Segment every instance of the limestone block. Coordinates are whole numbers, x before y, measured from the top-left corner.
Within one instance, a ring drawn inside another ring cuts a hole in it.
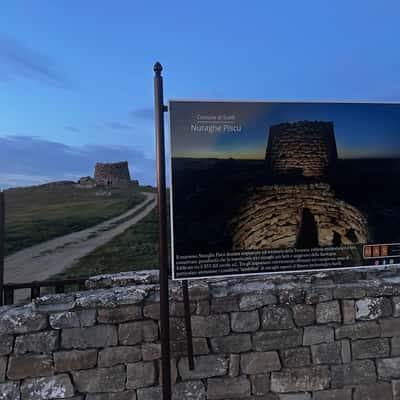
[[[400,318],[397,318],[393,319],[380,319],[379,322],[381,329],[381,333],[383,337],[388,337],[399,336],[400,328]]]
[[[135,400],[137,399],[136,394],[136,392],[132,390],[128,390],[130,391],[127,391],[116,393],[91,394],[86,395],[86,400]]]
[[[389,383],[373,383],[373,384],[357,386],[355,389],[353,399],[356,400],[392,400],[392,385]]]
[[[68,351],[63,351],[54,353],[53,358],[54,356],[55,372],[66,372],[74,370],[89,369],[95,367],[97,362],[97,350],[70,350]]]
[[[22,400],[36,400],[41,399],[45,400],[49,399],[64,399],[71,398],[74,394],[74,389],[69,376],[66,373],[49,377],[30,379],[25,380],[21,385],[21,390]]]
[[[229,317],[227,314],[216,314],[218,315],[202,316],[191,316],[193,338],[194,337],[214,337],[223,336],[228,334],[230,330]]]
[[[381,334],[381,327],[377,323],[373,321],[367,322],[358,322],[352,325],[343,326],[336,328],[335,333],[336,339],[348,338],[353,340],[370,338],[379,337]]]
[[[250,350],[252,346],[251,342],[251,338],[249,334],[232,334],[230,335],[221,337],[211,338],[210,341],[211,347],[214,353],[238,353],[245,352]]]
[[[376,298],[366,298],[357,300],[355,305],[356,309],[356,320],[372,320],[377,319],[383,317],[389,317],[392,313],[392,306],[390,300],[384,297]]]
[[[146,341],[150,342],[154,341],[158,339],[158,326],[156,322],[149,320],[144,321],[140,321],[125,323],[119,325],[118,334],[120,344],[125,345],[133,345]]]
[[[400,378],[400,357],[396,357],[392,358],[382,359],[377,360],[377,370],[379,378],[384,379]]]
[[[178,370],[182,380],[200,379],[212,377],[217,376],[222,376],[227,374],[228,370],[228,358],[223,356],[215,355],[204,355],[195,357],[195,369],[190,371],[187,357],[181,358],[178,363]]]
[[[293,317],[296,324],[296,325],[301,327],[314,324],[315,322],[315,309],[313,305],[301,304],[297,304],[292,306]]]
[[[260,332],[256,332],[253,336],[253,349],[257,351],[262,351],[275,350],[289,348],[299,346],[302,344],[303,338],[303,333],[301,329],[291,329],[289,330],[270,331]]]
[[[32,353],[30,352],[39,353],[43,353],[48,354],[54,351],[58,348],[59,344],[59,331],[44,331],[42,332],[21,335],[17,336],[15,341],[14,352],[19,354]]]
[[[98,356],[98,367],[111,367],[120,364],[133,363],[141,360],[141,351],[140,346],[117,346],[113,347],[110,347],[100,350]]]
[[[45,355],[23,355],[17,356],[11,355],[8,363],[7,378],[14,380],[23,379],[31,377],[35,377],[48,376],[54,374],[53,360],[51,356]]]
[[[85,370],[75,371],[71,372],[74,384],[78,392],[87,393],[98,393],[119,392],[124,390],[125,388],[126,373],[125,366],[121,365],[109,368],[102,368]]]
[[[313,394],[313,400],[352,400],[352,389],[333,389],[331,390],[326,390],[315,392]]]
[[[0,355],[7,355],[12,352],[13,346],[14,337],[12,335],[0,334]]]
[[[239,311],[239,307],[238,298],[236,297],[224,297],[222,298],[212,298],[211,301],[211,314],[224,313],[238,311]]]
[[[270,384],[269,374],[259,374],[255,375],[250,375],[249,377],[251,384],[251,391],[253,395],[257,396],[261,396],[266,394],[269,392]]]
[[[78,349],[105,347],[117,345],[118,341],[117,330],[114,325],[97,325],[92,327],[82,328],[72,328],[62,329],[61,336],[61,344],[62,348],[67,349],[71,348]]]
[[[340,342],[336,341],[337,342],[325,343],[311,346],[312,358],[314,364],[335,364],[342,363],[341,350],[342,352],[342,346]]]
[[[135,305],[129,305],[127,306],[119,307],[112,309],[98,309],[97,321],[100,323],[120,323],[135,320],[142,319],[142,307]]]
[[[313,287],[308,290],[307,291],[305,301],[308,304],[315,304],[325,302],[332,300],[333,296],[333,288],[329,287]]]
[[[363,360],[359,361],[354,361],[351,363],[339,365],[334,365],[331,367],[332,379],[332,388],[341,388],[345,386],[351,386],[363,384],[368,384],[376,381],[376,376],[375,367],[374,363],[370,360]]]
[[[260,320],[259,315],[257,310],[253,311],[233,312],[231,315],[231,324],[233,332],[253,332],[257,331],[260,325]]]
[[[355,304],[354,300],[342,300],[342,311],[343,323],[346,324],[351,324],[355,322]]]
[[[5,381],[6,375],[7,361],[7,357],[5,356],[0,356],[0,383]]]
[[[64,311],[56,313],[50,314],[49,319],[50,326],[54,329],[72,328],[76,328],[80,327],[80,323],[78,315],[78,313],[73,311]]]
[[[316,317],[317,323],[340,322],[341,322],[341,314],[339,302],[337,300],[316,304]]]
[[[354,359],[376,358],[383,357],[389,357],[390,353],[390,346],[388,338],[379,338],[375,339],[369,339],[353,341],[352,344],[352,350]]]
[[[148,361],[144,362],[139,362],[127,365],[127,378],[126,387],[129,389],[136,389],[153,385],[156,381],[156,372],[155,365],[153,361]]]
[[[144,361],[148,361],[160,359],[161,357],[161,344],[159,343],[143,343],[141,346],[141,350],[142,358]]]
[[[21,334],[28,333],[41,330],[46,328],[48,324],[47,317],[45,314],[33,310],[31,304],[26,306],[12,308],[4,312],[0,313],[0,334]]]
[[[325,326],[320,326],[306,326],[304,329],[303,345],[306,346],[323,343],[328,342],[332,342],[334,339],[334,332],[333,328]]]
[[[172,400],[206,400],[206,393],[204,384],[200,381],[191,381],[189,382],[181,382],[174,385],[172,392]]]
[[[238,354],[231,354],[229,358],[229,377],[235,377],[239,375],[240,369],[240,355]]]
[[[282,350],[281,349],[280,353],[283,366],[287,368],[295,367],[304,366],[311,364],[310,348],[306,347],[300,347],[298,348]]]
[[[19,382],[9,382],[11,381],[4,383],[0,383],[0,400],[20,400],[20,386]]]
[[[390,338],[391,346],[391,354],[389,354],[393,357],[400,356],[400,336],[397,336]]]
[[[279,400],[311,400],[311,395],[308,393],[301,392],[302,393],[279,394]]]
[[[307,367],[295,368],[278,372],[272,372],[271,377],[271,391],[280,393],[308,391],[315,391],[329,388],[330,378],[329,368],[325,366],[316,366],[314,367]]]
[[[261,317],[262,329],[269,330],[274,330],[289,329],[294,328],[294,324],[292,315],[290,310],[288,307],[272,305],[263,308],[261,312]]]
[[[267,372],[280,370],[281,366],[280,360],[277,351],[271,351],[269,352],[252,352],[241,354],[240,364],[241,370],[244,374],[262,374]]]
[[[247,378],[243,376],[232,378],[215,378],[207,379],[207,399],[213,400],[214,399],[242,399],[248,397],[251,393],[251,389],[250,382]]]
[[[252,310],[257,309],[265,305],[271,305],[277,303],[277,297],[269,292],[264,292],[260,291],[262,292],[257,292],[249,294],[244,294],[240,297],[239,304],[239,309],[243,311]]]

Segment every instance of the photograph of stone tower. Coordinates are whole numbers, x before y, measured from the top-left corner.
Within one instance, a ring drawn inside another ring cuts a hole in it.
[[[400,243],[400,191],[397,184],[400,180],[400,104],[369,103],[185,102],[171,104],[171,130],[173,234],[175,254],[183,256],[201,254],[253,254],[283,249],[333,249],[345,260],[345,266],[364,265],[362,247],[367,244]]]
[[[269,174],[275,177],[275,184],[257,187],[247,198],[236,214],[232,224],[233,249],[255,249],[288,247],[311,248],[321,246],[338,246],[345,244],[368,243],[368,232],[366,219],[358,209],[342,200],[336,198],[334,192],[328,182],[337,162],[337,152],[333,121],[302,121],[291,123],[284,123],[270,127],[266,157],[266,167]],[[306,183],[303,178],[313,178],[314,182]],[[287,178],[292,180],[291,184],[284,183]]]

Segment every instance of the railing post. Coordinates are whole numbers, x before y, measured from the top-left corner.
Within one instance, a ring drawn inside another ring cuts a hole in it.
[[[55,293],[64,293],[65,289],[64,284],[57,284],[55,287]]]
[[[3,287],[4,291],[4,304],[7,305],[12,305],[14,302],[14,289],[12,288],[7,287]]]
[[[0,191],[0,305],[1,307],[4,303],[4,267],[5,247],[5,196],[3,191]]]
[[[40,297],[40,286],[33,286],[35,287],[31,287],[31,300]]]

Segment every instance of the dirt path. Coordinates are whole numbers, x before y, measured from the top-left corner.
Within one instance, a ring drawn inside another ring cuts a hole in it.
[[[108,242],[116,236],[122,233],[128,228],[138,222],[150,213],[156,205],[156,193],[142,193],[146,198],[142,203],[121,215],[94,226],[81,231],[72,233],[31,247],[20,251],[10,256],[5,258],[5,283],[20,283],[44,280],[67,269],[71,266],[79,259],[92,251],[96,248]]]

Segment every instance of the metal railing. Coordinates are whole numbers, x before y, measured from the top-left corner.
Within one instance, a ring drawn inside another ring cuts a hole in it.
[[[85,282],[88,278],[74,278],[72,279],[56,280],[38,281],[23,283],[7,284],[3,284],[3,305],[10,305],[14,304],[15,300],[15,291],[23,289],[30,289],[30,299],[32,300],[41,296],[41,288],[55,288],[55,293],[64,293],[67,286],[76,286],[78,290],[85,290]]]

